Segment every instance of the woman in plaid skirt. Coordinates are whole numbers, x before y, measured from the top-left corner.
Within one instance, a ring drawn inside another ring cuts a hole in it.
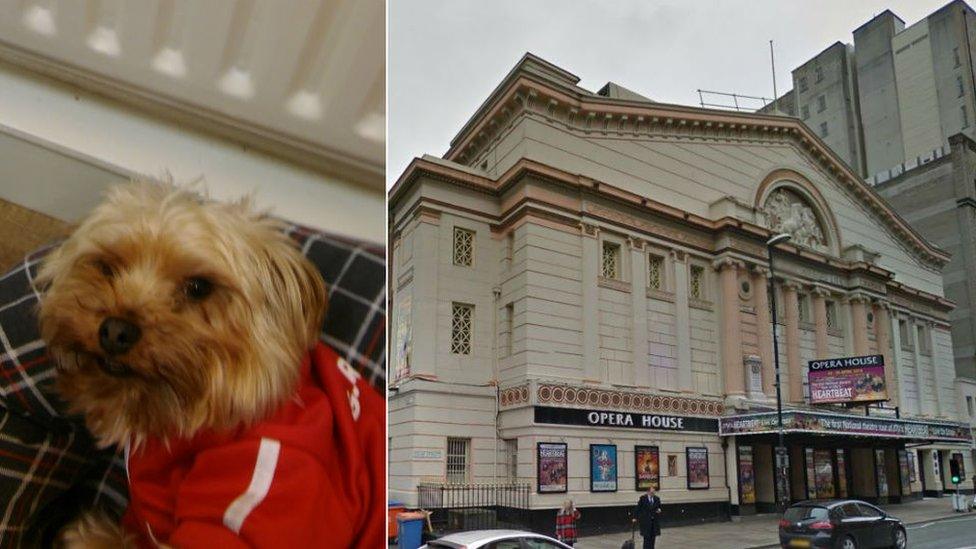
[[[580,519],[580,511],[575,508],[572,500],[566,500],[563,506],[558,512],[556,518],[556,536],[558,540],[568,545],[573,546],[577,538],[576,521]]]

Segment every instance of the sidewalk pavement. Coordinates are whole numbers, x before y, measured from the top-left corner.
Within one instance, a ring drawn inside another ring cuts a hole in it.
[[[743,517],[736,521],[683,526],[665,527],[657,541],[656,546],[661,548],[680,547],[689,548],[694,547],[739,548],[778,547],[778,524],[779,516],[775,514],[763,514]],[[958,516],[953,510],[951,498],[947,496],[942,498],[929,498],[904,504],[896,504],[882,507],[907,525]],[[630,539],[630,532],[580,538],[575,547],[586,549],[619,549],[625,540]],[[642,540],[638,531],[635,541],[636,548],[641,548]]]

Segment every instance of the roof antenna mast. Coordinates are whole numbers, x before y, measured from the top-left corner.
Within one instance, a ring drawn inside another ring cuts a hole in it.
[[[778,98],[776,83],[775,68],[774,55],[773,44],[773,40],[770,40],[769,43],[770,50],[771,68],[772,72],[773,94],[773,101],[775,102]]]

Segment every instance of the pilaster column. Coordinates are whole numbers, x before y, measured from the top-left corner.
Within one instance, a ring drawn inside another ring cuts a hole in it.
[[[599,382],[604,381],[606,376],[605,369],[601,367],[601,363],[599,355],[599,334],[598,279],[600,258],[599,249],[599,227],[584,223],[580,225],[582,242],[582,290],[582,325],[584,381]]]
[[[899,390],[897,404],[901,409],[901,413],[907,415],[912,413],[913,404],[907,400],[907,393],[900,390],[906,386],[905,375],[904,351],[902,350],[901,333],[899,327],[897,313],[888,306],[888,310],[891,345],[891,352],[894,362],[893,366],[894,368]]]
[[[934,322],[928,321],[927,326],[929,340],[928,342],[931,360],[934,376],[933,383],[934,387],[935,415],[944,419],[947,415],[947,408],[945,398],[949,395],[944,395],[942,390],[944,386],[942,366],[940,362],[940,357],[938,351],[936,333],[936,326]]]
[[[442,335],[439,339],[438,314],[438,286],[441,278],[438,274],[439,260],[440,225],[440,213],[423,211],[418,215],[419,221],[414,231],[413,246],[414,279],[411,300],[412,316],[411,320],[412,331],[409,360],[410,374],[437,375],[436,367],[438,362],[436,358],[442,350],[447,352],[450,347],[450,340],[445,342]]]
[[[925,390],[926,384],[926,378],[930,375],[925,370],[922,363],[921,346],[922,342],[918,337],[918,329],[916,323],[910,315],[906,319],[907,324],[908,338],[911,343],[916,374],[919,413],[924,416],[935,417],[937,413],[934,393],[927,405]],[[933,378],[932,383],[934,387],[937,381]],[[919,318],[917,322],[922,322]]]
[[[745,395],[744,369],[741,347],[741,334],[738,287],[738,276],[739,270],[744,268],[744,264],[740,261],[729,258],[722,258],[713,265],[719,270],[722,308],[722,354],[724,367],[725,389],[726,396]]]
[[[885,364],[885,382],[890,403],[899,403],[898,396],[900,389],[899,382],[897,378],[897,365],[895,360],[891,343],[891,323],[888,303],[876,300],[873,305],[875,333],[879,353],[883,355]]]
[[[789,402],[803,402],[803,372],[800,355],[800,337],[798,299],[798,291],[799,287],[796,283],[788,281],[782,285],[784,302],[787,369],[789,373],[788,385],[789,389]]]
[[[859,295],[856,295],[849,298],[853,333],[853,345],[854,355],[860,356],[868,354],[867,314],[867,299]]]
[[[671,250],[671,255],[675,288],[675,328],[677,347],[678,373],[678,389],[684,392],[693,392],[693,384],[690,333],[689,284],[689,272],[686,253],[679,250]]]
[[[824,289],[815,285],[812,291],[812,296],[813,312],[815,323],[815,354],[818,359],[829,358],[828,331],[826,305],[826,297],[830,294]]]
[[[631,259],[632,339],[632,369],[631,382],[639,386],[650,386],[650,375],[648,363],[647,297],[646,293],[647,277],[645,267],[646,261],[644,255],[645,243],[642,239],[630,238]]]
[[[758,345],[762,362],[763,393],[770,398],[775,398],[775,369],[771,320],[769,305],[769,270],[762,267],[756,267],[752,274],[752,281],[755,297],[756,318]]]

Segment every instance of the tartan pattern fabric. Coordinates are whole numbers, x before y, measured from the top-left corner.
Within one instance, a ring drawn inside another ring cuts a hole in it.
[[[36,315],[39,292],[33,281],[42,258],[54,247],[48,247],[28,255],[20,265],[0,277],[0,548],[48,546],[54,533],[81,508],[98,505],[111,514],[121,515],[127,504],[126,478],[121,451],[98,449],[78,418],[63,415],[65,407],[53,390],[55,369],[39,336]],[[293,224],[285,230],[322,274],[330,300],[320,338],[361,372],[379,392],[385,390],[386,270],[384,246],[320,233]]]

